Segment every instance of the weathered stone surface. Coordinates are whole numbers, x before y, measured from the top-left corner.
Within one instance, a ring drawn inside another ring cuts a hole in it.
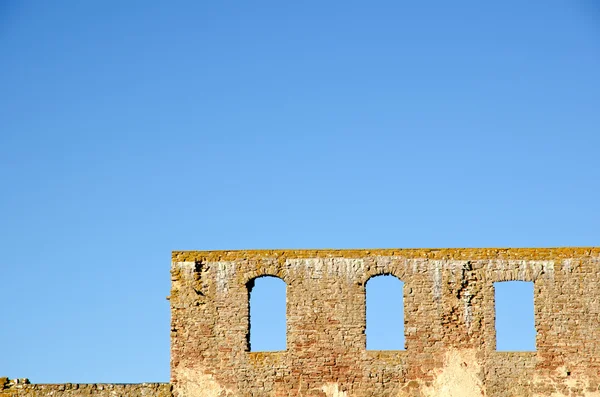
[[[0,387],[0,397],[44,397],[48,396],[59,397],[172,397],[171,385],[167,383],[122,384],[26,384],[20,381],[11,380],[6,384],[4,388]]]
[[[600,396],[600,248],[565,248],[558,249],[311,250],[271,251],[173,252],[172,264],[171,380],[175,397],[226,396],[515,396]],[[369,278],[381,274],[393,274],[404,282],[406,351],[367,351],[365,335],[365,284]],[[494,281],[533,280],[537,351],[525,353],[497,352],[495,348]],[[283,352],[249,352],[247,338],[249,327],[248,282],[265,274],[279,277],[287,283],[287,350]]]

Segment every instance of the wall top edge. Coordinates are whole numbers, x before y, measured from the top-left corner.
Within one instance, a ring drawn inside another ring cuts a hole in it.
[[[5,378],[0,378],[0,391],[4,390],[19,389],[47,389],[66,390],[89,389],[95,389],[130,388],[149,388],[154,389],[159,388],[170,387],[171,384],[167,382],[154,382],[132,383],[30,383],[28,379],[24,382],[15,380],[9,380],[2,384],[1,380]]]
[[[172,262],[212,261],[227,261],[247,259],[251,260],[262,259],[280,259],[321,258],[357,258],[383,256],[394,256],[408,258],[447,260],[474,260],[497,259],[542,260],[547,260],[586,257],[600,257],[600,247],[558,247],[554,248],[407,248],[365,249],[285,249],[263,250],[227,250],[205,251],[172,251]]]

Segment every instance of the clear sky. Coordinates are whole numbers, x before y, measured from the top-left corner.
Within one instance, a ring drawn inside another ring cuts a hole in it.
[[[600,243],[600,7],[593,0],[502,1],[248,2],[60,1],[0,1],[0,287],[0,376],[28,377],[35,382],[120,382],[167,381],[169,376],[169,271],[171,250],[192,249],[535,246],[588,246]]]

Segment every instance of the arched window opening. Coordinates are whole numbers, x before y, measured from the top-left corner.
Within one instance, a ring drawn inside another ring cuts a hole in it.
[[[495,300],[495,309],[496,351],[536,351],[536,334],[534,314],[534,287],[533,282],[519,281],[494,282]]]
[[[252,280],[247,283],[249,298],[249,325],[247,337],[248,346],[248,350],[252,352],[261,351],[281,351],[286,350],[286,284],[281,278],[270,276],[264,276]]]
[[[366,346],[367,350],[405,350],[404,321],[403,287],[404,283],[393,275],[381,275],[370,278],[366,284]]]

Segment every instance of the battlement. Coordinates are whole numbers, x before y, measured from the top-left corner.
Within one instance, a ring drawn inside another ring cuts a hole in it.
[[[177,251],[172,254],[171,382],[176,396],[293,396],[297,395],[330,396],[600,396],[600,291],[600,248],[496,249],[468,249],[289,250],[239,251]],[[404,312],[406,351],[366,351],[365,327],[366,323],[365,286],[370,277],[390,273],[404,282]],[[494,297],[493,283],[512,280],[533,281],[537,349],[533,352],[496,352]],[[250,352],[248,348],[249,320],[249,289],[254,279],[267,275],[280,277],[287,285],[287,350],[279,352]]]

